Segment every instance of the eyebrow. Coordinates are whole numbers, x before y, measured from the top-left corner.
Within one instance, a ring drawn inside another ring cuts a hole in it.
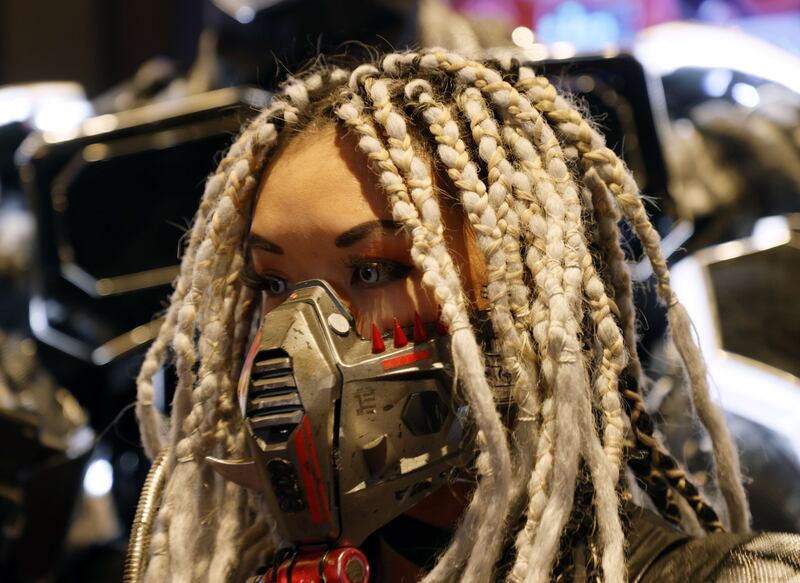
[[[248,238],[247,245],[248,248],[253,248],[269,252],[280,255],[284,255],[284,251],[280,246],[257,234],[250,234]]]
[[[398,230],[402,224],[392,220],[376,220],[362,223],[347,230],[335,238],[335,246],[342,248],[348,247],[363,239],[372,233],[378,230]]]
[[[396,230],[401,227],[401,223],[391,220],[385,220],[368,221],[357,225],[345,231],[337,237],[334,242],[337,247],[342,248],[350,247],[377,230]],[[257,249],[280,255],[284,254],[283,248],[269,240],[257,234],[250,234],[247,243],[247,248]]]

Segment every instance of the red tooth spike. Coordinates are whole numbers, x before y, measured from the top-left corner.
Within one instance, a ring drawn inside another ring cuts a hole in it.
[[[425,342],[428,339],[427,332],[422,322],[419,314],[415,311],[414,317],[413,334],[413,339],[415,343]]]
[[[394,317],[394,336],[393,340],[394,344],[394,348],[402,348],[408,344],[408,340],[405,334],[399,324],[398,320]]]
[[[381,334],[376,326],[373,322],[372,327],[372,353],[377,354],[385,351],[385,344]]]

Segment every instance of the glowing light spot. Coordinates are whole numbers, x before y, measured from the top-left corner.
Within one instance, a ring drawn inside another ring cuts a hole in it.
[[[235,13],[235,17],[237,21],[243,24],[249,23],[253,21],[255,17],[255,12],[252,7],[248,6],[240,6]]]
[[[758,105],[760,101],[760,97],[757,89],[753,86],[749,84],[740,82],[733,85],[731,92],[733,99],[743,106],[752,108]]]
[[[526,58],[530,60],[540,60],[545,59],[549,56],[549,52],[547,46],[541,43],[535,43],[524,51]]]
[[[63,133],[73,130],[92,114],[92,108],[90,103],[84,100],[70,100],[53,99],[43,102],[42,107],[34,117],[34,124],[36,128],[44,132]]]
[[[0,91],[0,125],[26,120],[31,114],[32,110],[32,105],[30,101],[21,96],[15,96],[12,94],[5,94]]]
[[[575,45],[569,42],[560,41],[552,44],[550,48],[551,55],[556,59],[567,59],[573,57],[577,53]]]
[[[715,68],[707,73],[703,80],[703,88],[707,95],[714,97],[722,97],[727,91],[730,85],[733,75],[732,70],[720,68]]]
[[[618,46],[622,39],[623,31],[619,16],[610,10],[589,10],[579,2],[569,1],[558,4],[556,9],[543,15],[538,22],[536,31],[538,40],[549,45],[556,43],[568,43],[578,51],[600,51],[609,46]]]
[[[512,40],[514,44],[522,48],[526,48],[532,46],[534,43],[535,37],[533,32],[530,28],[523,26],[517,26],[512,32]]]
[[[104,459],[96,459],[90,463],[85,474],[83,483],[84,489],[88,495],[98,497],[107,494],[111,489],[113,485],[113,469],[110,463]]]

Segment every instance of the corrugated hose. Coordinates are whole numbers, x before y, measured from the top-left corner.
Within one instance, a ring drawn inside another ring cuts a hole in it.
[[[133,524],[125,562],[123,583],[141,583],[146,565],[146,556],[149,546],[152,528],[160,503],[163,490],[166,482],[167,466],[166,450],[164,450],[155,459],[149,471],[141,492]]]

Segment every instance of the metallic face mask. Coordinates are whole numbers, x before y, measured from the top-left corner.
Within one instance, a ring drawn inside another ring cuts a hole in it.
[[[395,324],[393,337],[384,339],[374,326],[372,340],[360,337],[351,315],[328,284],[316,279],[299,284],[284,303],[264,316],[245,363],[239,386],[239,401],[249,439],[252,461],[234,463],[208,458],[216,470],[228,479],[263,493],[282,539],[297,548],[314,546],[343,547],[360,545],[366,537],[445,484],[453,471],[466,465],[472,454],[472,432],[467,422],[467,408],[454,392],[454,373],[451,361],[450,337],[440,324],[423,325],[418,316],[411,331]]]

